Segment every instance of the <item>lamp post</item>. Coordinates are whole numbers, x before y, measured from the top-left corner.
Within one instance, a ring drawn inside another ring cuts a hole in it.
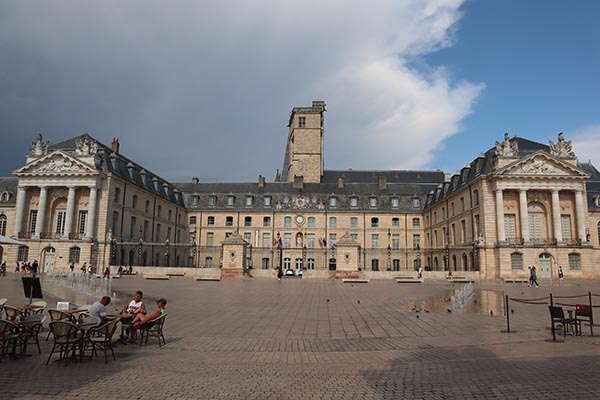
[[[420,245],[418,244],[416,244],[415,249],[415,266],[414,264],[415,270],[419,270],[419,269],[421,266],[421,258]]]
[[[143,240],[141,236],[138,243],[138,265],[141,266],[142,264],[143,245]]]
[[[111,264],[116,265],[117,245],[116,239],[111,233],[110,236],[110,243],[111,251],[110,249],[111,255],[110,265]]]
[[[389,228],[387,234],[388,239],[387,250],[387,258],[386,269],[387,271],[391,271],[391,232]]]
[[[277,235],[277,247],[279,255],[279,263],[278,267],[282,270],[283,270],[283,247],[282,245],[280,232],[278,230]]]
[[[164,253],[166,261],[166,266],[168,267],[170,266],[169,259],[169,249],[170,251],[169,239],[167,238],[165,242],[165,253]]]
[[[307,249],[306,244],[304,244],[302,250],[302,270],[306,270],[306,263]]]
[[[479,245],[478,240],[475,240],[473,244],[473,267],[474,271],[478,271],[479,269]]]

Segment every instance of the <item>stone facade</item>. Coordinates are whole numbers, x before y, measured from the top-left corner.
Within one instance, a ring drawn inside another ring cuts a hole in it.
[[[438,171],[381,171],[325,170],[323,146],[325,102],[313,102],[311,107],[296,107],[291,112],[283,168],[272,183],[260,175],[256,183],[204,183],[195,178],[189,183],[170,183],[121,155],[116,139],[109,148],[86,134],[53,146],[38,136],[24,165],[15,171],[16,178],[0,178],[0,232],[22,241],[24,245],[1,245],[0,258],[9,262],[38,259],[44,272],[66,269],[72,260],[78,268],[84,261],[102,269],[109,265],[145,266],[155,274],[158,267],[223,268],[226,276],[241,276],[245,267],[253,268],[256,276],[273,276],[277,266],[308,277],[348,276],[361,272],[371,278],[404,275],[421,267],[435,276],[462,271],[463,275],[485,279],[526,277],[529,266],[536,266],[542,279],[554,279],[559,265],[573,277],[598,278],[600,218],[600,174],[592,164],[578,163],[570,143],[560,134],[557,141],[546,145],[507,135],[452,177]]]

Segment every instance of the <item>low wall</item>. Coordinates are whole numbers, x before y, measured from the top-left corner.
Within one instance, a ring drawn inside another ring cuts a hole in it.
[[[134,276],[164,276],[167,274],[183,274],[187,278],[220,278],[221,274],[220,268],[204,268],[170,267],[152,267],[148,266],[140,267],[133,266],[133,271],[138,274]],[[111,275],[117,275],[118,267],[111,267]],[[123,275],[124,278],[130,275]]]

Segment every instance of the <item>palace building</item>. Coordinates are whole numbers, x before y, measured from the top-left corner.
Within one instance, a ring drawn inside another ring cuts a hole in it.
[[[255,276],[272,276],[277,267],[304,277],[363,275],[373,278],[388,278],[410,274],[421,266],[432,277],[453,274],[475,279],[511,279],[527,277],[529,266],[537,266],[541,279],[554,279],[560,265],[568,276],[580,278],[600,277],[600,173],[592,164],[578,162],[570,144],[561,134],[547,145],[508,135],[451,177],[442,171],[394,170],[325,170],[324,137],[325,102],[314,101],[310,107],[292,108],[283,165],[272,182],[261,176],[253,183],[200,182],[197,177],[186,183],[169,182],[122,155],[116,138],[109,148],[87,134],[53,145],[38,136],[24,165],[14,172],[15,177],[0,178],[0,233],[20,242],[0,245],[0,259],[14,265],[14,261],[39,260],[44,272],[64,270],[73,262],[78,269],[84,261],[100,270],[107,266],[132,265],[136,270],[157,272],[171,267],[195,277],[211,271],[234,277],[251,267]]]

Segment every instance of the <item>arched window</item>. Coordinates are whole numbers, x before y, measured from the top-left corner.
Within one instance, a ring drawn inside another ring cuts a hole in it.
[[[132,197],[132,208],[135,209],[137,205],[138,197],[138,196],[134,194]]]
[[[523,257],[521,253],[516,252],[511,254],[511,269],[514,270],[522,270],[523,268]]]
[[[452,255],[452,266],[454,271],[457,271],[457,260],[456,255]]]
[[[412,224],[413,228],[419,228],[420,226],[420,218],[413,218],[412,220]]]
[[[473,193],[473,198],[474,206],[478,206],[479,204],[479,195],[478,190],[474,190]]]
[[[134,260],[135,256],[135,252],[132,250],[130,250],[128,256],[128,265],[133,266],[135,264]]]
[[[189,219],[189,224],[192,225],[196,225],[197,223],[197,217],[195,216],[190,216]]]
[[[372,219],[371,217],[371,227],[373,228],[377,228],[379,225],[379,219],[377,217],[373,217]]]
[[[581,268],[581,258],[580,254],[576,253],[570,253],[568,256],[569,265],[569,269],[574,270],[580,270]]]
[[[6,236],[7,220],[7,219],[6,215],[2,214],[1,216],[0,214],[0,235]]]
[[[433,262],[433,267],[435,271],[439,270],[439,265],[438,258],[436,257],[434,257]]]
[[[466,253],[463,253],[462,256],[462,270],[464,271],[468,271],[468,257]]]
[[[0,263],[2,263],[3,259],[3,252],[4,250],[2,246],[0,246]]]
[[[205,267],[208,268],[212,268],[213,262],[213,258],[211,257],[206,257],[205,260]]]
[[[76,247],[71,247],[69,250],[69,263],[79,263],[80,259],[80,248],[75,246]]]

